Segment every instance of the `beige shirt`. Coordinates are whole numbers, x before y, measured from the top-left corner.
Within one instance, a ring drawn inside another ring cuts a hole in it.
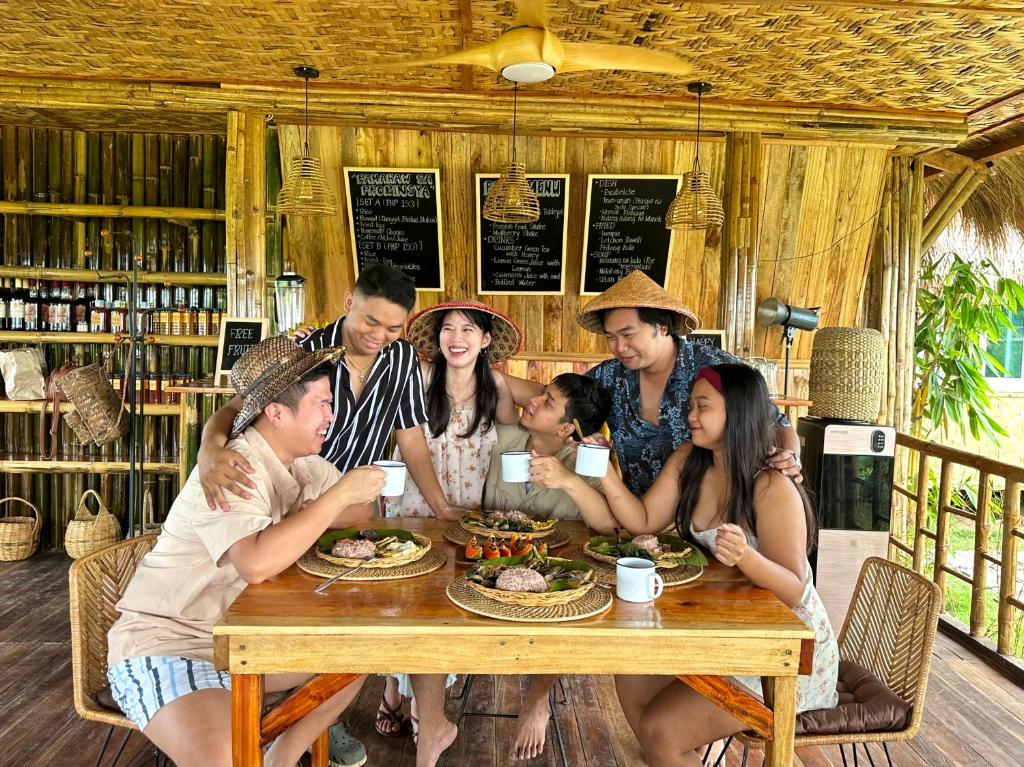
[[[498,440],[492,451],[490,465],[485,485],[483,507],[487,509],[510,510],[520,510],[542,518],[576,520],[580,519],[579,511],[570,496],[560,489],[551,489],[525,483],[508,483],[501,480],[501,453],[507,451],[525,451],[530,433],[518,424],[504,425],[496,425]],[[554,456],[571,471],[575,471],[575,458],[572,450],[566,445]],[[600,489],[599,479],[582,477],[591,486]]]
[[[117,607],[121,615],[109,633],[108,660],[110,667],[127,658],[145,656],[181,656],[213,662],[212,628],[247,584],[223,555],[235,543],[274,524],[308,500],[316,499],[342,476],[333,465],[316,455],[295,460],[290,470],[284,466],[258,431],[251,427],[226,445],[242,454],[256,471],[251,477],[256,485],[249,500],[232,497],[230,512],[209,509],[195,469],[172,506],[153,551],[144,556]]]

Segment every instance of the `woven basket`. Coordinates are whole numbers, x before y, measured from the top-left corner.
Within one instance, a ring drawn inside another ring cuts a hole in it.
[[[883,336],[876,329],[833,327],[818,330],[814,340],[810,365],[809,396],[813,403],[807,414],[818,417],[875,422],[878,416],[885,373],[884,365],[885,353]]]
[[[94,490],[86,490],[81,497],[73,519],[68,522],[64,541],[66,552],[72,559],[76,559],[120,541],[121,532],[118,520],[108,511],[99,495]],[[98,502],[98,511],[94,516],[87,508],[86,500],[91,494]]]
[[[65,416],[66,421],[84,445],[90,444],[105,445],[125,435],[129,426],[129,419],[124,417],[124,399],[114,391],[107,376],[105,365],[97,363],[68,371],[60,381],[60,388],[69,401],[74,404],[76,409]]]
[[[537,593],[533,592],[514,592],[488,588],[467,579],[466,584],[475,591],[493,600],[508,604],[532,607],[541,607],[562,605],[576,601],[586,595],[595,584],[591,581],[577,588],[554,592]]]
[[[10,513],[5,509],[4,516],[0,518],[0,561],[17,561],[26,559],[34,553],[38,547],[42,522],[37,508],[27,500],[16,497],[10,497],[0,500],[0,505],[17,502],[27,506],[32,512],[34,516],[6,516]]]
[[[372,560],[372,568],[381,569],[393,568],[414,562],[425,556],[432,546],[431,540],[425,536],[413,533],[414,539],[421,547],[400,556]],[[327,562],[344,567],[354,567],[363,565],[367,560],[337,557],[323,552],[316,546],[316,555]]]

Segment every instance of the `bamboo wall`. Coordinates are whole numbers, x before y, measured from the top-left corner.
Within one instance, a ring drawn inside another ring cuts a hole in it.
[[[504,135],[323,126],[310,129],[310,144],[342,202],[342,213],[334,218],[294,218],[285,222],[284,247],[300,273],[310,278],[307,314],[314,322],[326,322],[341,315],[343,299],[353,280],[351,246],[341,171],[345,166],[439,167],[441,171],[446,293],[419,293],[420,308],[453,298],[477,297],[512,315],[525,328],[527,352],[606,353],[603,340],[580,329],[573,320],[580,306],[579,286],[587,173],[672,174],[690,170],[694,146],[692,139],[675,140],[519,136],[518,153],[532,173],[569,173],[571,177],[565,296],[476,296],[473,176],[479,172],[496,172],[508,158],[509,137]],[[765,142],[761,175],[760,266],[756,301],[775,295],[799,306],[823,306],[822,325],[855,325],[889,148],[839,144],[801,145]],[[719,327],[720,232],[676,233],[667,288],[695,310],[706,328]],[[725,143],[720,140],[702,145],[701,162],[721,194],[725,164]],[[277,129],[282,163],[300,152],[300,128],[283,125]],[[781,356],[777,330],[756,330],[753,351],[771,357]],[[800,333],[794,348],[794,358],[809,358],[812,334]]]
[[[224,208],[225,140],[223,136],[50,130],[3,126],[0,130],[0,176],[3,180],[1,200],[190,208]],[[223,222],[30,215],[5,213],[0,220],[0,266],[128,270],[132,254],[143,254],[142,269],[165,272],[223,272],[225,268],[224,227]],[[62,423],[57,458],[44,472],[5,472],[0,478],[0,497],[19,496],[35,502],[44,517],[43,547],[60,546],[65,524],[86,487],[99,490],[110,510],[120,514],[126,486],[126,474],[49,473],[63,461],[126,462],[127,442],[122,440],[102,448],[80,446],[73,432]],[[146,370],[200,375],[213,369],[216,348],[194,346],[146,346]],[[39,460],[38,414],[0,414],[0,459],[13,461]],[[145,417],[144,448],[147,462],[175,462],[178,451],[178,424],[175,416]],[[49,370],[66,361],[99,362],[110,345],[94,343],[42,344]],[[169,473],[146,475],[145,486],[153,495],[157,519],[161,519],[177,492],[177,475]],[[114,359],[113,372],[122,371],[123,353]],[[27,335],[25,343],[3,343],[3,349],[32,344]],[[108,240],[99,235],[103,228],[114,233]],[[156,286],[146,286],[148,293],[156,293]]]

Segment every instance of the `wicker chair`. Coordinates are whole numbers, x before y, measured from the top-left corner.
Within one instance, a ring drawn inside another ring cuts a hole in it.
[[[847,764],[844,745],[851,745],[856,766],[858,745],[862,746],[870,763],[874,765],[867,743],[881,743],[889,766],[893,765],[887,746],[888,742],[912,739],[917,734],[924,711],[924,703],[933,647],[942,600],[938,586],[920,575],[889,560],[873,557],[864,562],[845,622],[837,638],[841,661],[852,662],[872,673],[893,693],[911,705],[911,714],[902,728],[895,730],[801,734],[799,715],[795,747],[831,745],[839,745],[843,763]],[[742,765],[746,764],[750,747],[763,751],[764,741],[753,733],[745,732],[735,736],[744,746]]]
[[[153,548],[157,538],[155,533],[126,540],[93,553],[75,561],[70,570],[69,580],[74,704],[77,712],[84,719],[111,725],[96,762],[97,767],[101,764],[116,727],[124,728],[126,733],[111,763],[116,764],[131,734],[137,727],[124,715],[98,702],[96,695],[107,688],[107,633],[119,614],[115,607],[143,556]],[[158,763],[164,758],[158,750],[151,758]]]

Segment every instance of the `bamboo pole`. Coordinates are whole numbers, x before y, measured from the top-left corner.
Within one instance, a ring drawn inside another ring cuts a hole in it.
[[[138,218],[155,218],[176,221],[220,221],[225,219],[225,211],[214,209],[182,208],[151,206],[98,205],[65,203],[51,203],[11,200],[0,201],[0,212],[42,217],[53,216],[86,217],[101,217],[133,219]]]
[[[974,552],[970,622],[970,635],[977,637],[983,636],[986,610],[985,598],[988,585],[987,556],[989,549],[991,492],[990,475],[983,471],[979,474],[978,497],[975,521],[975,545]]]
[[[106,271],[86,269],[55,269],[28,267],[2,266],[0,270],[0,277],[11,277],[42,280],[57,280],[124,283],[126,272],[118,271]],[[224,285],[225,274],[206,273],[149,272],[139,274],[139,282],[145,284],[162,284],[170,282],[187,286]]]
[[[940,478],[937,508],[933,579],[945,599],[945,575],[944,567],[947,561],[948,550],[947,539],[949,514],[947,510],[950,501],[952,482],[952,464],[946,460],[942,460],[940,466]]]
[[[923,575],[924,563],[924,547],[925,539],[921,532],[927,525],[927,498],[929,481],[928,474],[928,454],[925,449],[919,449],[915,522],[914,520],[913,559],[913,569],[918,573]]]
[[[73,135],[73,189],[71,201],[77,204],[85,204],[87,200],[86,174],[87,152],[87,134],[82,131],[75,131]],[[92,246],[87,244],[88,238],[86,221],[76,221],[74,225],[74,262],[75,268],[82,269],[86,267],[85,251]],[[95,264],[95,255],[91,261]]]
[[[935,226],[937,220],[943,218],[948,210],[950,210],[954,202],[977,174],[974,168],[970,167],[964,170],[956,177],[951,185],[937,201],[925,219],[923,230],[923,237],[927,239]]]
[[[0,332],[0,342],[29,343],[70,344],[88,343],[111,344],[124,338],[121,334],[101,333],[48,332],[14,331],[5,330]],[[216,347],[219,340],[217,336],[181,335],[145,335],[146,344],[153,344],[180,347]]]
[[[941,215],[936,215],[933,209],[925,223],[925,231],[923,237],[922,249],[926,251],[931,248],[953,218],[960,210],[974,192],[988,177],[987,173],[974,173],[955,198],[951,200]]]
[[[999,653],[1008,654],[1012,653],[1014,634],[1012,615],[1013,606],[1009,600],[1015,597],[1016,587],[1018,542],[1015,534],[1020,525],[1020,498],[1021,486],[1017,481],[1007,480],[1003,496],[1003,518],[1000,587],[1000,596],[998,610],[998,639],[997,648]]]

